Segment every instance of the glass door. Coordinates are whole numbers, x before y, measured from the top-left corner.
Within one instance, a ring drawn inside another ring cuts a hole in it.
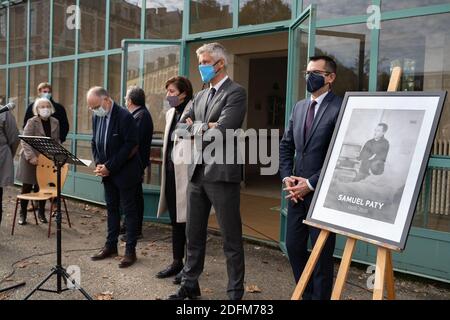
[[[122,50],[121,102],[124,104],[123,100],[126,94],[127,88],[135,85],[144,89],[146,96],[146,105],[151,114],[154,125],[154,133],[153,137],[150,164],[145,173],[144,182],[148,187],[159,187],[160,182],[162,147],[165,124],[165,111],[164,104],[166,92],[165,89],[165,83],[170,78],[182,74],[184,69],[183,49],[186,45],[181,41],[149,40],[123,40]]]
[[[305,71],[309,60],[310,56],[314,55],[315,45],[315,32],[316,10],[315,5],[309,5],[291,25],[289,29],[288,62],[288,72],[285,126],[287,126],[294,104],[298,101],[307,97],[306,84],[302,71]],[[287,202],[283,191],[282,191],[280,216],[280,247],[286,253],[286,247],[285,243],[287,215]]]

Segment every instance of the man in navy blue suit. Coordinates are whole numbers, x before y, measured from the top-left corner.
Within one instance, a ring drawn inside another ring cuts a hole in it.
[[[122,209],[126,222],[127,237],[125,254],[119,265],[120,269],[131,266],[136,260],[136,251],[138,219],[138,206],[136,200],[142,177],[143,169],[138,150],[138,128],[132,114],[126,109],[115,103],[105,89],[100,87],[95,87],[90,89],[87,95],[87,103],[89,108],[93,113],[93,128],[92,151],[96,167],[95,174],[101,177],[104,187],[108,218],[107,217],[108,233],[106,243],[103,249],[90,258],[94,261],[116,256],[118,252],[117,248],[120,225],[120,214]]]
[[[331,90],[333,83],[336,79],[336,64],[334,60],[326,56],[311,57],[305,75],[307,83],[307,89],[311,94],[311,98],[299,101],[295,105],[286,131],[280,144],[280,174],[289,198],[286,241],[287,250],[296,283],[298,282],[308,259],[307,243],[310,236],[313,246],[321,230],[303,224],[303,220],[306,218],[327,152],[339,113],[342,101],[340,97],[335,96]],[[335,245],[335,235],[331,234],[327,241],[302,299],[326,300],[331,298],[334,266],[333,259],[333,253]]]

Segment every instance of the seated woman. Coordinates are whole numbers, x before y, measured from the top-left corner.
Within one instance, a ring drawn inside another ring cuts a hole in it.
[[[50,137],[59,142],[59,121],[51,116],[55,111],[52,103],[47,98],[41,98],[34,101],[33,110],[34,117],[28,120],[23,133],[26,136],[43,136]],[[23,183],[22,190],[22,194],[29,193],[33,190],[33,185],[37,185],[36,172],[36,167],[38,163],[38,159],[39,153],[23,141],[21,142],[22,148],[20,155],[19,165],[16,178]],[[28,200],[21,200],[21,207],[19,225],[26,225],[27,211]],[[45,215],[45,201],[39,201],[39,220],[43,223],[47,223]]]

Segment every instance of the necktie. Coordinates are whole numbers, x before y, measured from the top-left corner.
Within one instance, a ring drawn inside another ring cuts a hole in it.
[[[100,129],[98,144],[98,149],[101,154],[104,154],[105,148],[104,144],[105,144],[106,125],[106,117],[102,117],[100,120],[100,126],[99,131]]]
[[[216,89],[215,88],[211,88],[208,94],[206,105],[205,112],[205,117],[206,119],[206,115],[208,111],[209,105],[212,100],[213,99],[216,92]]]
[[[315,114],[315,108],[317,104],[317,101],[313,100],[310,105],[308,109],[307,116],[305,124],[304,132],[305,140],[306,141],[309,136],[311,130],[313,125]]]

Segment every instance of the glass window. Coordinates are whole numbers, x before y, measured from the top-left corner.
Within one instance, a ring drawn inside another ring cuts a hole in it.
[[[286,20],[290,20],[291,16],[292,0],[241,0],[239,10],[239,25],[253,25],[272,22]]]
[[[88,52],[101,51],[105,49],[105,27],[106,5],[105,0],[98,0],[94,1],[90,0],[80,0],[81,22],[79,52],[82,53]]]
[[[27,3],[22,3],[10,7],[10,22],[9,20],[10,28],[10,62],[15,63],[25,61],[26,57],[26,47],[27,25],[27,13],[26,15]]]
[[[53,30],[53,56],[58,57],[58,56],[73,55],[75,52],[75,26],[73,25],[75,22],[75,11],[71,9],[75,6],[76,2],[75,0],[54,0]]]
[[[397,10],[410,8],[414,8],[433,5],[447,4],[450,2],[447,0],[410,0],[406,1],[390,0],[382,0],[382,10],[385,11]]]
[[[405,91],[432,91],[445,90],[450,91],[450,42],[450,14],[439,14],[441,15],[427,16],[382,22],[382,27],[380,35],[379,61],[378,68],[378,91],[386,91],[392,68],[396,66],[402,67],[403,73],[400,90]],[[438,130],[436,143],[440,140],[450,141],[450,99],[447,98]],[[433,153],[446,155],[448,148],[436,148]]]
[[[30,66],[29,71],[29,96],[28,103],[30,103],[34,102],[35,98],[36,98],[38,93],[37,90],[38,85],[43,82],[48,82],[49,80],[48,69],[48,64],[43,64],[39,65],[34,65]]]
[[[74,132],[73,120],[74,106],[74,61],[65,61],[61,62],[53,63],[52,68],[52,80],[53,96],[53,100],[57,102],[62,105],[65,109],[68,117],[69,123],[69,132],[72,133]]]
[[[338,66],[337,79],[333,88],[334,92],[343,97],[346,91],[368,91],[369,68],[370,48],[370,31],[365,24],[360,24],[356,25],[352,25],[328,28],[320,29],[316,30],[316,42],[315,55],[328,55],[335,59]]]
[[[44,59],[49,57],[49,43],[50,21],[50,0],[32,0],[31,3],[30,24],[31,22],[30,45],[30,60]]]
[[[233,14],[232,13],[232,0],[190,0],[190,34],[218,30],[232,27]]]
[[[122,55],[118,54],[114,55],[110,55],[108,59],[109,59],[108,72],[108,91],[112,97],[118,104],[123,105],[125,102],[120,100],[121,91],[120,93],[121,85],[121,70],[122,66],[121,63],[122,59]]]
[[[90,140],[88,141],[77,141],[76,144],[76,156],[81,159],[88,160],[93,160],[91,145],[91,141]],[[94,175],[93,170],[94,172],[94,169],[90,167],[80,166],[76,166],[76,170],[77,172],[86,174],[90,175]]]
[[[401,66],[403,70],[400,91],[431,91],[450,90],[450,45],[450,14],[442,14],[438,15],[418,17],[398,20],[383,21],[380,37],[378,72],[378,90],[383,92],[387,89],[392,68],[396,66]],[[447,170],[431,169],[430,190],[428,194],[422,192],[413,222],[415,226],[450,232],[450,215],[449,190],[450,176]],[[450,101],[447,97],[432,151],[433,154],[450,157]],[[427,200],[430,205],[426,207]]]
[[[78,81],[77,114],[77,125],[78,123],[77,133],[82,134],[92,134],[92,120],[91,122],[92,115],[87,106],[86,97],[87,91],[94,86],[104,86],[104,61],[103,57],[96,57],[94,58],[83,59],[79,60]]]
[[[27,106],[26,90],[25,86],[26,82],[26,67],[21,67],[19,68],[14,68],[9,70],[10,74],[9,81],[10,91],[9,100],[16,104],[16,108],[12,111],[16,119],[17,124],[20,129],[23,129],[23,124],[25,113]]]
[[[142,2],[134,0],[114,0],[110,1],[110,7],[110,48],[120,48],[122,39],[129,39],[140,38]]]
[[[343,1],[317,0],[303,0],[303,8],[307,8],[311,4],[317,4],[317,20],[325,19],[340,18],[349,16],[360,15],[367,15],[367,8],[372,4],[372,0],[351,0],[343,2]]]
[[[146,169],[144,173],[144,177],[143,182],[145,184],[157,186],[161,185],[161,181],[162,159],[162,147],[153,147],[151,148],[150,157],[150,163],[148,167]]]
[[[182,32],[183,10],[184,0],[174,0],[167,3],[156,2],[152,0],[147,0],[146,5],[146,38],[157,39],[177,39],[181,38]]]
[[[179,74],[180,50],[179,45],[133,45],[129,47],[127,66],[128,66],[127,75],[127,87],[133,85],[142,86],[146,94],[146,104],[152,116],[154,124],[154,134],[162,138],[165,128],[165,114],[163,111],[163,104],[166,93],[164,85],[168,79]],[[143,66],[139,66],[142,59],[144,63]]]
[[[1,10],[0,8],[0,65],[6,64],[6,43],[7,37],[6,39],[7,27],[7,10],[6,8],[2,8]]]
[[[5,105],[6,103],[6,70],[4,69],[0,69],[0,105]]]

